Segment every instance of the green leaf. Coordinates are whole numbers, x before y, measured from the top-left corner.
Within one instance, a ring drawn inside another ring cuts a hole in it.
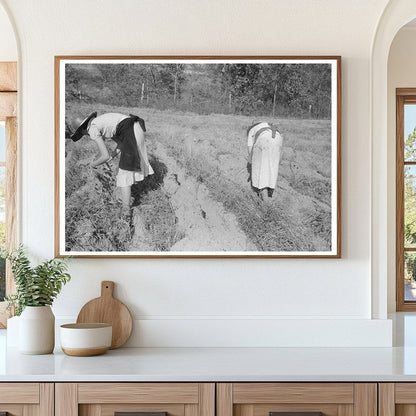
[[[68,272],[68,258],[46,260],[42,263],[32,267],[24,249],[21,244],[15,251],[9,252],[6,251],[0,252],[0,256],[2,255],[9,260],[16,285],[16,293],[6,297],[7,308],[14,309],[16,315],[20,315],[25,306],[38,306],[51,305],[63,287],[72,278]]]

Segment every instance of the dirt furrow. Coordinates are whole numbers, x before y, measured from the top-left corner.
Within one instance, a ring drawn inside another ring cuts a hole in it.
[[[157,142],[157,156],[167,167],[168,171],[164,179],[163,188],[169,197],[177,219],[177,226],[183,237],[171,247],[171,251],[245,251],[256,250],[255,246],[249,241],[239,226],[236,217],[225,210],[221,204],[211,199],[209,192],[205,185],[199,182],[195,178],[187,176],[184,169],[178,165],[174,159],[168,155],[164,146]]]

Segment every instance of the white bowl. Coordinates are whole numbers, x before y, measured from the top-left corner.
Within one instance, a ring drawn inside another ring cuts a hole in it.
[[[102,354],[108,350],[111,346],[112,336],[112,326],[105,323],[73,323],[69,324],[61,325],[60,330],[60,335],[61,347],[64,353],[74,356],[89,356]]]

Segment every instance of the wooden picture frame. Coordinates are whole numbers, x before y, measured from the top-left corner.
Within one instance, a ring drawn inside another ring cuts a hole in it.
[[[60,257],[70,255],[82,257],[184,257],[315,258],[339,258],[341,254],[341,57],[335,56],[55,56],[55,256]],[[127,167],[127,142],[136,139],[135,168]]]

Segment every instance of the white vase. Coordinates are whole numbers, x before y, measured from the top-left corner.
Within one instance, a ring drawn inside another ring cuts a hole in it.
[[[21,315],[19,321],[19,351],[24,354],[48,354],[53,352],[55,336],[55,318],[50,306],[26,306]]]

